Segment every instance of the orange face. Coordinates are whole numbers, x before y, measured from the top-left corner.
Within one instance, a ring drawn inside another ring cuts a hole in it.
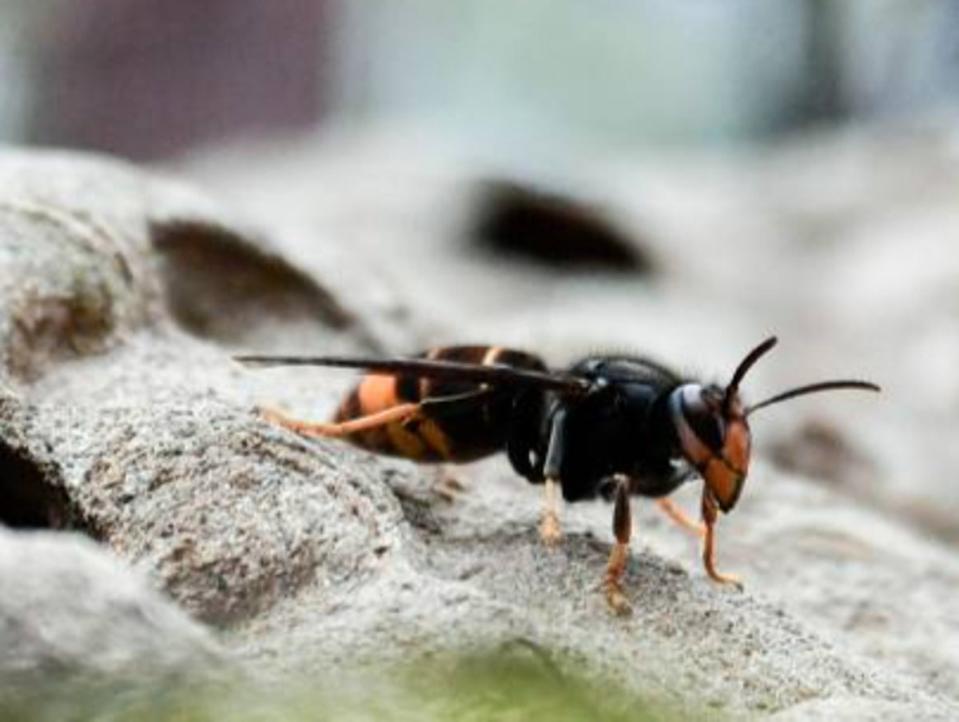
[[[721,452],[710,456],[701,470],[706,483],[716,499],[722,512],[727,512],[735,505],[742,490],[747,473],[750,455],[750,432],[744,418],[735,418],[726,422]]]
[[[742,490],[748,470],[750,454],[750,431],[738,397],[734,397],[727,407],[715,393],[695,385],[691,385],[678,391],[673,406],[674,418],[683,452],[691,464],[699,471],[722,511],[727,512],[734,507]]]

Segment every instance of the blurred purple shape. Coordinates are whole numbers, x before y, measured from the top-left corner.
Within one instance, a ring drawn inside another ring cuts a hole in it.
[[[204,142],[218,140],[243,132],[293,130],[313,124],[324,111],[324,89],[329,86],[325,60],[334,5],[324,0],[285,0],[281,2],[253,2],[246,0],[100,0],[94,3],[67,3],[47,26],[40,51],[40,73],[32,132],[36,142],[103,150],[139,160],[166,156]]]

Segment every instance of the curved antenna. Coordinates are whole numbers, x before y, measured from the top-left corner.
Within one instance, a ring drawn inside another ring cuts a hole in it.
[[[778,342],[777,337],[771,336],[765,340],[747,354],[737,367],[730,382],[726,388],[724,400],[724,405],[727,409],[742,380],[751,367],[766,353],[774,347]]]
[[[803,395],[833,390],[850,389],[866,390],[880,393],[881,388],[873,383],[860,380],[844,380],[830,380],[797,387],[775,395],[748,407],[745,412],[746,416],[762,408]]]

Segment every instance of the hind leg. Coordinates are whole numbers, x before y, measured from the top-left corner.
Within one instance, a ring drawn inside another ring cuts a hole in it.
[[[448,503],[453,503],[458,499],[459,495],[465,493],[469,488],[468,484],[452,465],[447,464],[443,464],[436,471],[434,484],[432,486],[432,491],[444,501]]]
[[[372,414],[340,422],[315,422],[294,418],[277,409],[271,408],[261,408],[260,413],[264,419],[274,424],[306,436],[319,437],[341,437],[386,425],[395,421],[410,420],[420,412],[420,403],[407,403],[394,406]]]

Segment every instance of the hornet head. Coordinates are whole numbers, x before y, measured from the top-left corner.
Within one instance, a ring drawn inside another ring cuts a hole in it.
[[[739,385],[751,367],[778,342],[775,337],[770,337],[748,353],[738,366],[726,387],[688,383],[678,386],[669,397],[670,411],[682,452],[687,461],[697,469],[721,510],[726,513],[734,507],[741,493],[748,471],[751,446],[751,434],[747,419],[750,414],[761,408],[802,395],[836,389],[861,389],[879,391],[879,387],[871,383],[857,380],[831,380],[797,387],[773,396],[750,406],[743,405],[739,391]]]

